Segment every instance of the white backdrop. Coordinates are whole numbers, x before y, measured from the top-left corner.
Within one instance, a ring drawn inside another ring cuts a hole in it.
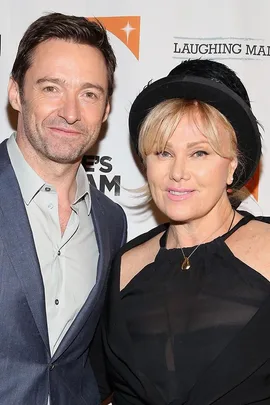
[[[0,8],[1,52],[0,97],[1,121],[0,141],[9,136],[12,128],[7,112],[7,85],[8,79],[19,41],[29,24],[44,13],[54,11],[70,14],[100,18],[108,29],[110,39],[118,60],[116,75],[116,88],[113,100],[113,108],[105,135],[86,162],[89,178],[110,197],[122,205],[129,219],[129,239],[154,226],[161,218],[154,217],[150,208],[144,211],[131,208],[141,202],[125,189],[138,188],[144,184],[144,179],[135,162],[130,147],[127,124],[128,112],[133,99],[150,79],[157,79],[165,75],[183,59],[199,57],[205,57],[223,61],[237,72],[247,87],[252,103],[253,111],[263,126],[263,148],[264,154],[259,183],[255,188],[254,194],[259,202],[250,197],[245,203],[253,212],[270,216],[270,193],[268,184],[270,177],[270,116],[269,112],[270,64],[270,34],[269,25],[270,4],[268,0],[255,1],[251,0],[203,1],[169,0],[165,1],[143,0],[95,0],[49,0],[45,1],[29,0],[1,0]],[[120,189],[116,183],[120,181]]]

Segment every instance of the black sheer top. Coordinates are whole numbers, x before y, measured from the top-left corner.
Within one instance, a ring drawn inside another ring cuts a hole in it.
[[[160,240],[160,249],[154,261],[137,274],[121,292],[119,292],[119,262],[117,263],[112,288],[110,306],[107,311],[103,332],[103,338],[108,346],[107,350],[109,377],[114,394],[114,405],[133,404],[187,404],[193,388],[208,368],[251,320],[270,293],[270,283],[262,276],[234,256],[225,242],[230,235],[254,217],[246,215],[231,231],[209,243],[202,244],[190,258],[191,268],[185,271],[181,270],[183,255],[180,249],[166,249],[166,228]],[[183,249],[187,257],[194,248]],[[142,243],[140,236],[136,241],[136,245]]]

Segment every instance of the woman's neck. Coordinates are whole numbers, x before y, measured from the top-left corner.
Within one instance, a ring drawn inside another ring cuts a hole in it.
[[[180,247],[186,247],[198,245],[204,243],[209,242],[222,235],[228,231],[234,224],[238,222],[241,216],[237,213],[235,213],[229,202],[226,206],[219,207],[215,206],[212,210],[202,217],[195,218],[182,223],[172,223],[170,227],[168,237],[167,239],[169,248]]]

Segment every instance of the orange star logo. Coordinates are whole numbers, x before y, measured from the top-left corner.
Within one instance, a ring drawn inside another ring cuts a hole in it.
[[[140,34],[140,16],[112,16],[110,17],[95,17],[97,18],[89,17],[88,20],[90,21],[99,20],[104,26],[107,30],[113,34],[127,46],[137,59],[139,59]]]

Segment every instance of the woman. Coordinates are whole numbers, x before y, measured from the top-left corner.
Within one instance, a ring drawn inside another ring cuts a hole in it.
[[[136,149],[144,162],[149,188],[155,204],[169,219],[169,223],[158,227],[128,243],[122,250],[114,262],[104,316],[100,328],[107,365],[107,375],[110,387],[106,386],[105,371],[94,366],[102,397],[114,390],[113,403],[117,405],[131,404],[172,405],[217,405],[270,404],[270,256],[268,252],[270,239],[269,218],[254,218],[251,214],[235,211],[229,199],[229,191],[241,188],[254,174],[261,155],[261,140],[256,120],[250,108],[249,98],[243,85],[234,72],[222,64],[206,60],[194,60],[181,63],[167,76],[147,86],[133,103],[130,114],[130,133]]]

